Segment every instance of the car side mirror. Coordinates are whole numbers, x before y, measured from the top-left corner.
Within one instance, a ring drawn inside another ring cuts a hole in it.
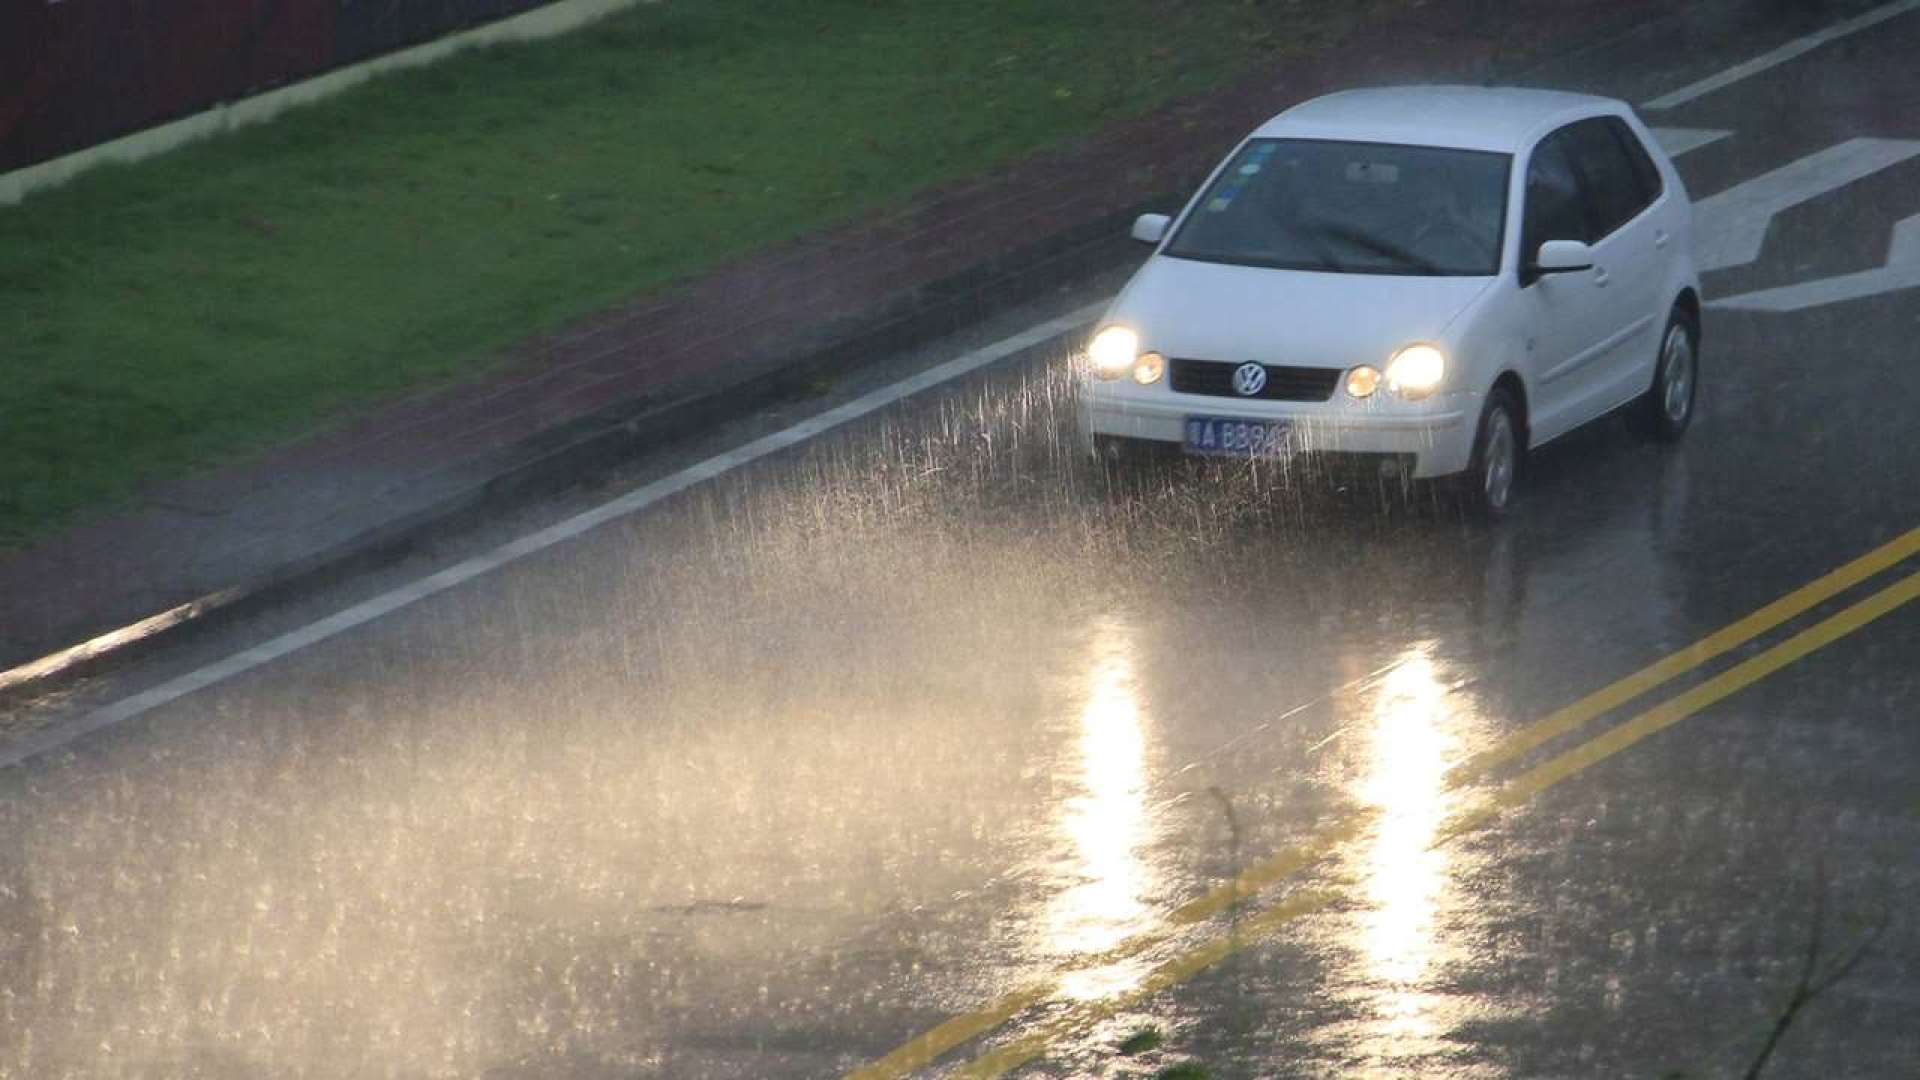
[[[1162,241],[1171,223],[1170,215],[1149,213],[1140,215],[1133,224],[1131,232],[1132,239],[1146,244],[1157,245]]]
[[[1537,274],[1543,275],[1582,271],[1592,268],[1594,262],[1591,247],[1583,242],[1571,240],[1549,240],[1542,244],[1535,260],[1533,268]]]

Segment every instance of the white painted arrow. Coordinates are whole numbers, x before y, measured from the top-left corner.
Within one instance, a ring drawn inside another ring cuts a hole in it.
[[[1670,157],[1678,157],[1730,136],[1733,132],[1726,130],[1661,127],[1651,129],[1651,133]]]
[[[1712,301],[1710,307],[1779,312],[1796,311],[1906,288],[1920,288],[1920,214],[1900,222],[1895,228],[1886,264],[1880,268],[1755,292]]]
[[[1782,211],[1845,186],[1881,170],[1920,155],[1920,141],[1863,138],[1846,141],[1695,203],[1695,247],[1698,270],[1705,272],[1744,265],[1758,258],[1772,219]]]

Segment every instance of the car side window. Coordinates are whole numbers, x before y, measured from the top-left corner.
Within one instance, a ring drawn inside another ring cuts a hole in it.
[[[1542,141],[1531,155],[1525,186],[1521,266],[1528,266],[1534,261],[1542,244],[1550,240],[1574,240],[1588,242],[1594,238],[1590,230],[1579,177],[1567,148],[1567,132],[1563,130]]]
[[[1630,162],[1639,181],[1643,207],[1657,201],[1664,191],[1664,181],[1659,170],[1639,136],[1622,120],[1616,117],[1609,117],[1607,124],[1626,151]]]
[[[1583,178],[1590,204],[1589,213],[1597,239],[1607,236],[1639,214],[1649,203],[1641,178],[1620,139],[1609,124],[1609,118],[1597,118],[1574,123],[1567,129],[1568,147]]]

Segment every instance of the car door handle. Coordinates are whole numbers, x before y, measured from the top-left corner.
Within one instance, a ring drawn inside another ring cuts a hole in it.
[[[1610,273],[1604,268],[1596,268],[1593,279],[1596,285],[1604,287],[1610,283]]]
[[[1655,234],[1655,244],[1656,248],[1663,248],[1668,245],[1669,235],[1665,230],[1657,230]]]

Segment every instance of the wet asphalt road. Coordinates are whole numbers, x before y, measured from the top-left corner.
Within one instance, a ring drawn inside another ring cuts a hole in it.
[[[0,775],[0,1077],[767,1077],[837,1075],[1030,984],[1056,993],[938,1059],[944,1069],[1045,1032],[1032,1076],[1144,1076],[1189,1059],[1222,1076],[1740,1076],[1789,1001],[1816,925],[1823,968],[1873,938],[1860,965],[1794,1017],[1766,1076],[1912,1076],[1920,1045],[1920,605],[1907,605],[1459,833],[1448,824],[1481,794],[1920,568],[1912,559],[1560,738],[1464,783],[1450,768],[1920,524],[1919,294],[1909,289],[1801,312],[1708,311],[1703,415],[1681,448],[1662,450],[1608,420],[1533,459],[1517,517],[1494,532],[1466,526],[1445,508],[1231,465],[1177,466],[1114,477],[1087,461],[1072,433],[1071,342],[1052,344]],[[1664,113],[1653,124],[1735,132],[1680,159],[1696,200],[1852,137],[1920,138],[1919,12]],[[1780,215],[1758,263],[1707,276],[1712,298],[1878,267],[1895,223],[1920,213],[1920,162],[1910,161]],[[1653,34],[1571,62],[1550,81],[1644,99],[1761,52],[1800,31],[1739,23],[1711,42]],[[53,723],[328,610],[321,600],[35,705],[14,723]],[[1304,843],[1325,855],[1230,912],[1177,925],[1180,906]],[[1164,990],[1102,1010],[1152,970],[1225,940],[1238,948]],[[1125,1058],[1116,1044],[1151,1025],[1165,1045]],[[1143,934],[1155,943],[1118,963],[1086,964]]]

